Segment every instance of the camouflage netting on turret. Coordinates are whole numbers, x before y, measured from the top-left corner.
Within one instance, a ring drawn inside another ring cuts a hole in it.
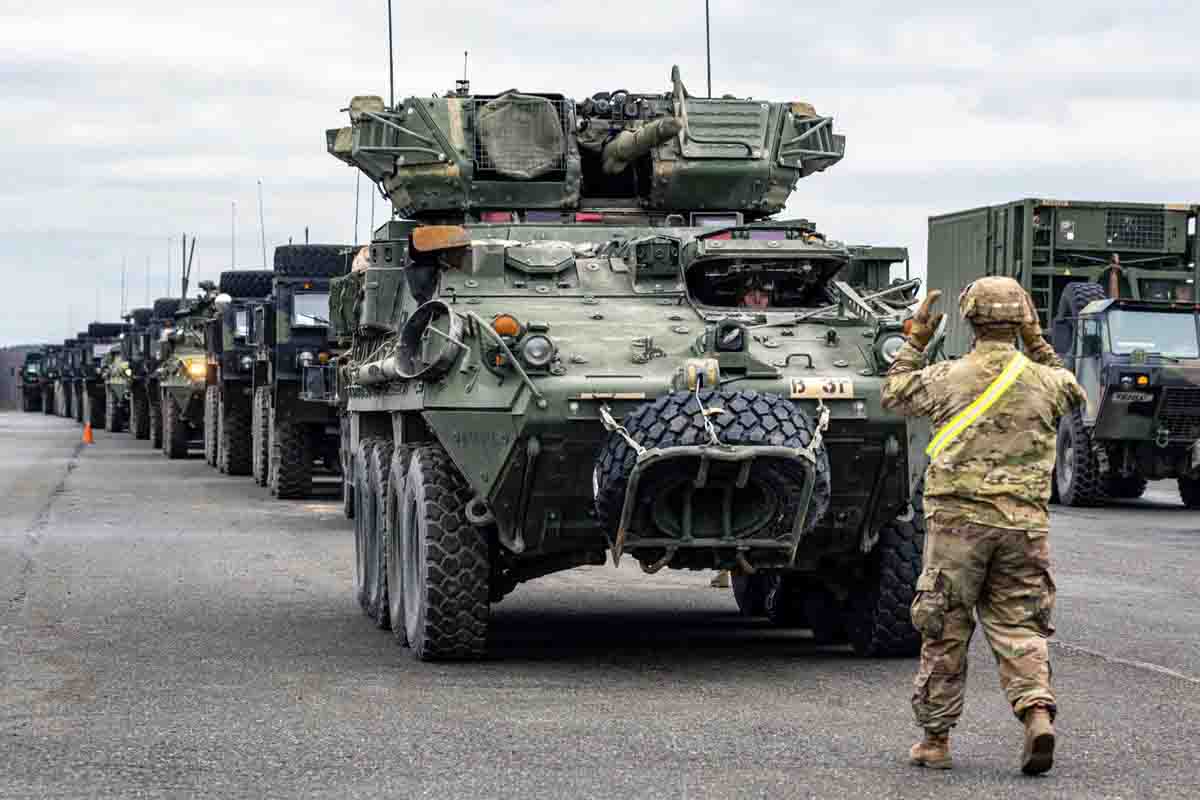
[[[332,279],[330,283],[329,308],[330,315],[329,320],[335,334],[339,339],[349,338],[357,333],[361,304],[362,291],[366,275],[365,271],[355,271],[347,275]]]
[[[545,98],[509,92],[484,105],[478,115],[478,134],[482,148],[481,167],[493,169],[504,176],[527,180],[537,178],[557,169],[561,169],[565,151],[562,124],[554,104]]]

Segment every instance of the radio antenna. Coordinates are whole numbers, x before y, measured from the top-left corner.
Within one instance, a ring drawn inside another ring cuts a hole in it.
[[[457,82],[457,94],[460,96],[468,96],[470,93],[470,84],[468,74],[468,51],[464,51],[464,55],[463,78]]]
[[[260,234],[262,253],[262,267],[265,271],[267,265],[265,234],[265,226],[264,209],[262,180],[258,179],[258,186],[259,213],[260,221]]]
[[[706,53],[707,83],[707,98],[712,99],[712,83],[710,33],[710,25],[709,0],[705,0],[705,31]]]
[[[395,106],[394,93],[394,67],[393,44],[393,32],[392,1],[388,0],[387,4],[388,22],[388,49],[389,71],[389,108],[393,110]]]

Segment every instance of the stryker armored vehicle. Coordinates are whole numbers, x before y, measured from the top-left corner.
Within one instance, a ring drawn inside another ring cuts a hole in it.
[[[159,391],[161,446],[163,453],[170,459],[186,459],[191,441],[204,438],[204,405],[208,371],[205,336],[207,321],[214,312],[216,285],[205,280],[199,284],[203,294],[196,298],[182,300],[174,312],[174,325],[160,338],[158,363],[156,374]]]
[[[257,307],[253,324],[256,358],[252,428],[252,472],[259,485],[267,486],[274,496],[284,499],[309,497],[312,493],[314,470],[319,463],[331,476],[340,473],[338,409],[326,403],[306,401],[301,380],[305,366],[329,364],[333,351],[328,315],[330,280],[348,271],[354,248],[341,245],[288,245],[275,248],[271,300]]]
[[[263,303],[271,290],[273,272],[265,270],[229,270],[221,273],[212,317],[206,322],[207,380],[204,413],[206,462],[223,473],[233,475],[250,475],[252,456],[251,443],[252,403],[255,355],[252,327],[255,308]]]
[[[26,412],[38,412],[43,410],[43,393],[42,376],[45,365],[45,353],[43,349],[36,349],[26,353],[21,369],[21,386],[22,410]]]
[[[123,323],[106,323],[94,322],[88,325],[86,340],[81,335],[80,372],[75,383],[81,398],[80,421],[97,429],[106,428],[107,387],[106,362],[113,347],[119,343],[123,327]]]
[[[55,389],[58,381],[60,369],[61,345],[48,345],[43,349],[44,357],[40,367],[39,382],[41,390],[41,406],[43,413],[48,415],[57,413],[56,408],[56,399]]]
[[[147,353],[150,349],[149,325],[154,311],[149,308],[138,308],[125,314],[126,323],[119,346],[119,350],[108,368],[106,414],[107,430],[115,432],[128,429],[136,439],[148,439],[150,432],[149,405],[147,401],[145,383],[146,379]]]
[[[840,161],[845,141],[809,103],[692,97],[674,69],[666,92],[607,91],[579,101],[557,93],[471,94],[466,85],[446,96],[411,97],[389,108],[376,96],[351,100],[349,126],[326,133],[330,154],[360,169],[391,201],[397,218],[374,231],[352,348],[339,362],[355,488],[356,594],[365,611],[422,659],[479,658],[486,652],[489,608],[521,583],[556,571],[630,558],[649,574],[665,568],[733,570],[735,597],[742,612],[812,629],[820,642],[849,641],[861,655],[912,655],[920,644],[909,618],[924,531],[920,483],[927,430],[881,409],[882,377],[902,343],[904,310],[842,280],[852,254],[805,223],[774,220],[797,182]]]

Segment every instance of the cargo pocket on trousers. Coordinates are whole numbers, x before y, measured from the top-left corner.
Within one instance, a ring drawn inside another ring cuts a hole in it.
[[[948,599],[945,579],[940,568],[926,568],[917,579],[916,594],[910,610],[913,626],[925,637],[931,639],[940,639],[943,633]]]
[[[1051,573],[1047,568],[1042,577],[1043,585],[1039,595],[1035,617],[1037,623],[1043,635],[1049,637],[1054,633],[1055,629],[1052,623],[1052,616],[1056,598],[1056,585]]]

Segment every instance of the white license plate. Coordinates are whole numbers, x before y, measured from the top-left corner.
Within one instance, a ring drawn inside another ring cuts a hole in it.
[[[1113,401],[1117,403],[1128,403],[1151,402],[1153,399],[1153,394],[1143,392],[1123,391],[1113,393]]]

